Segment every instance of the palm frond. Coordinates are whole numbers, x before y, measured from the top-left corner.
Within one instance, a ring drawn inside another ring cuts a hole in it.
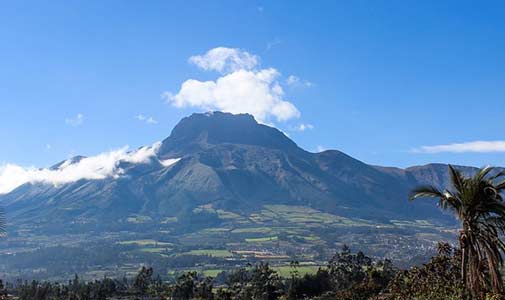
[[[494,168],[490,166],[485,166],[487,167],[482,168],[474,175],[473,179],[478,182],[483,181],[488,175],[488,174],[494,170]]]
[[[487,178],[490,180],[493,181],[501,177],[505,176],[505,171],[498,171],[497,173]]]
[[[452,183],[457,191],[459,191],[463,190],[464,186],[464,178],[460,171],[455,168],[451,165],[448,165],[450,178]]]
[[[496,184],[495,183],[495,187],[499,192],[503,192],[501,191],[505,190],[505,180],[504,180],[500,182]]]
[[[440,197],[440,198],[445,197],[444,193],[438,189],[436,187],[427,185],[428,186],[422,186],[417,188],[412,191],[409,197],[411,201],[416,199],[419,198],[429,197],[433,198]]]

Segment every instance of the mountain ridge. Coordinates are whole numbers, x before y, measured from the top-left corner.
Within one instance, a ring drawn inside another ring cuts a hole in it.
[[[236,115],[219,112],[194,114],[181,120],[159,147],[156,154],[158,161],[146,163],[120,162],[121,176],[92,180],[83,179],[57,186],[28,183],[0,197],[0,202],[19,224],[30,221],[35,221],[40,224],[47,222],[74,222],[79,219],[85,219],[100,223],[118,223],[132,215],[146,215],[157,220],[178,215],[204,205],[232,211],[255,211],[267,204],[301,205],[340,215],[373,219],[403,218],[407,219],[428,218],[446,222],[447,217],[440,212],[433,203],[420,201],[412,204],[407,201],[408,192],[415,186],[421,184],[433,184],[440,187],[448,186],[447,165],[439,164],[409,167],[404,169],[369,165],[337,150],[331,150],[315,153],[305,151],[280,131],[274,128],[257,123],[252,116],[246,114]],[[160,162],[171,158],[176,162],[166,166]],[[78,157],[70,163],[78,163],[85,157]],[[57,163],[53,168],[59,168],[68,162]],[[468,172],[472,167],[460,167]]]

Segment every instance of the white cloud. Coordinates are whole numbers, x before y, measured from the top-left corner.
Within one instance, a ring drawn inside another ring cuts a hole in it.
[[[163,166],[167,167],[172,165],[176,163],[181,159],[179,158],[174,158],[176,159],[171,159],[161,160],[160,162]]]
[[[299,82],[300,80],[299,78],[293,75],[291,75],[287,78],[286,83],[289,85],[293,85]]]
[[[297,87],[312,87],[313,85],[310,81],[306,80],[303,80],[298,77],[294,75],[290,75],[286,80],[286,84],[290,86]]]
[[[225,73],[241,70],[252,70],[258,65],[259,61],[258,57],[240,49],[235,48],[217,47],[208,51],[203,55],[190,56],[189,62],[194,64],[204,70],[212,70]]]
[[[137,164],[144,163],[149,163],[154,158],[156,158],[159,149],[161,145],[161,142],[157,142],[150,146],[144,146],[134,151],[130,152],[126,152],[128,147],[123,147],[121,155],[119,161],[123,161]]]
[[[49,151],[53,148],[52,147],[50,144],[46,144],[46,150]]]
[[[316,149],[316,152],[322,152],[327,150],[327,148],[323,146],[319,145],[318,145]]]
[[[116,178],[122,175],[124,170],[119,166],[120,162],[127,162],[135,164],[146,164],[158,159],[157,153],[162,143],[158,142],[150,146],[146,146],[133,151],[128,151],[128,146],[115,150],[84,158],[77,162],[73,162],[69,159],[56,169],[30,167],[26,168],[13,164],[5,164],[0,167],[0,194],[7,193],[19,186],[26,183],[40,183],[51,184],[56,186],[77,181],[81,179],[97,180],[112,177]],[[176,163],[179,159],[170,159],[159,162],[166,166]]]
[[[312,124],[306,123],[303,123],[299,124],[296,128],[296,130],[300,131],[304,132],[302,131],[310,130],[314,129],[314,126]]]
[[[159,122],[152,117],[149,117],[142,115],[144,114],[139,114],[134,117],[134,118],[140,121],[144,122],[148,124],[156,124]]]
[[[285,121],[290,119],[299,117],[300,113],[293,104],[283,99],[284,92],[282,88],[275,79],[280,75],[276,70],[271,68],[258,71],[253,71],[239,70],[219,78],[215,81],[207,81],[203,82],[198,80],[190,79],[183,83],[180,90],[177,94],[167,98],[167,101],[176,107],[197,107],[207,110],[218,110],[233,113],[251,113],[259,122],[268,122],[271,117],[275,117],[278,121]]]
[[[75,127],[81,125],[84,121],[84,115],[80,113],[78,113],[75,117],[71,118],[69,118],[65,119],[66,124],[70,125]]]
[[[259,59],[255,56],[238,49],[220,47],[209,50],[204,56],[194,56],[189,60],[205,70],[215,70],[224,72],[223,76],[215,80],[203,81],[188,79],[182,84],[178,93],[164,92],[162,96],[169,103],[178,108],[195,107],[205,110],[218,110],[233,113],[248,113],[253,115],[259,122],[268,123],[273,119],[284,121],[301,116],[299,110],[290,102],[284,99],[284,92],[278,80],[280,74],[275,68],[256,69]]]
[[[423,146],[417,149],[413,149],[412,152],[417,153],[444,153],[442,152],[451,153],[484,153],[501,152],[505,152],[505,141],[476,141],[461,143],[456,143],[440,145],[427,146]]]

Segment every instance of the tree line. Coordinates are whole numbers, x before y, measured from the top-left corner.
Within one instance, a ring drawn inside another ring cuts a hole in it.
[[[461,300],[477,299],[466,292],[461,276],[461,250],[441,242],[438,246],[438,254],[427,263],[407,270],[397,270],[389,260],[375,261],[361,252],[353,253],[345,246],[323,267],[313,274],[300,274],[298,270],[299,265],[296,261],[292,262],[290,276],[283,278],[265,262],[256,265],[237,269],[226,274],[224,284],[217,284],[212,277],[204,277],[193,271],[184,273],[171,282],[162,280],[151,267],[142,267],[134,278],[111,279],[107,278],[91,281],[83,281],[77,276],[65,283],[30,281],[18,281],[12,284],[4,284],[0,282],[0,299],[5,300],[14,296],[20,300],[97,300],[116,299],[225,300],[300,300],[304,299],[321,300]],[[504,300],[504,296],[489,289],[484,296],[486,300]]]

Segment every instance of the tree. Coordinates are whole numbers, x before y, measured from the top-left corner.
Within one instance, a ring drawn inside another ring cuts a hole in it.
[[[188,300],[193,298],[195,291],[196,284],[195,283],[197,279],[197,274],[194,270],[183,274],[177,278],[177,280],[173,288],[172,297],[179,300]]]
[[[216,290],[216,299],[223,300],[231,300],[232,298],[232,293],[226,289],[220,288]]]
[[[372,266],[372,259],[364,255],[364,253],[360,251],[356,254],[352,254],[349,247],[347,245],[343,245],[341,252],[335,254],[333,258],[329,261],[328,266],[329,273],[331,277],[335,291],[344,290],[356,283],[362,282],[367,276],[366,270]]]
[[[319,296],[323,294],[332,290],[332,281],[329,273],[326,268],[319,268],[317,272],[313,274],[308,273],[301,277],[299,276],[293,276],[288,280],[286,284],[287,285],[286,298],[289,300],[306,299],[311,299],[314,297]]]
[[[143,297],[145,296],[148,288],[152,280],[153,270],[151,267],[147,268],[144,265],[139,271],[135,279],[133,286],[141,295]]]
[[[196,299],[203,300],[212,300],[214,299],[212,277],[208,277],[198,282],[195,288],[194,298]],[[220,300],[222,299],[217,298]]]
[[[225,298],[229,293],[230,299],[237,300],[244,300],[252,298],[252,288],[250,284],[251,278],[251,272],[245,268],[240,268],[233,271],[228,275],[227,282],[228,287],[227,290],[228,293],[224,293]],[[215,298],[220,299],[219,296]],[[247,267],[250,267],[249,263]]]
[[[427,197],[439,198],[438,204],[442,209],[452,211],[461,224],[461,228],[459,236],[459,241],[461,252],[461,276],[463,285],[476,298],[483,298],[486,292],[490,290],[497,294],[503,292],[503,282],[499,269],[503,264],[502,252],[505,251],[505,244],[500,238],[500,233],[505,232],[505,206],[501,194],[505,189],[505,181],[497,182],[499,178],[505,176],[505,172],[500,172],[491,167],[486,167],[479,170],[472,176],[466,176],[452,166],[448,166],[452,187],[442,191],[433,186],[425,186],[415,189],[410,196],[411,200]]]
[[[439,243],[438,248],[438,254],[429,260],[429,262],[421,266],[415,266],[408,270],[399,271],[394,278],[388,284],[386,295],[383,299],[388,300],[415,300],[419,299],[442,300],[470,300],[469,296],[461,297],[461,293],[462,287],[460,269],[461,257],[458,249],[455,249],[448,244],[444,243]]]
[[[250,283],[251,285],[252,299],[257,300],[273,300],[278,299],[281,294],[283,289],[281,280],[277,272],[269,267],[268,263],[261,263],[255,266],[251,273],[251,279]]]

